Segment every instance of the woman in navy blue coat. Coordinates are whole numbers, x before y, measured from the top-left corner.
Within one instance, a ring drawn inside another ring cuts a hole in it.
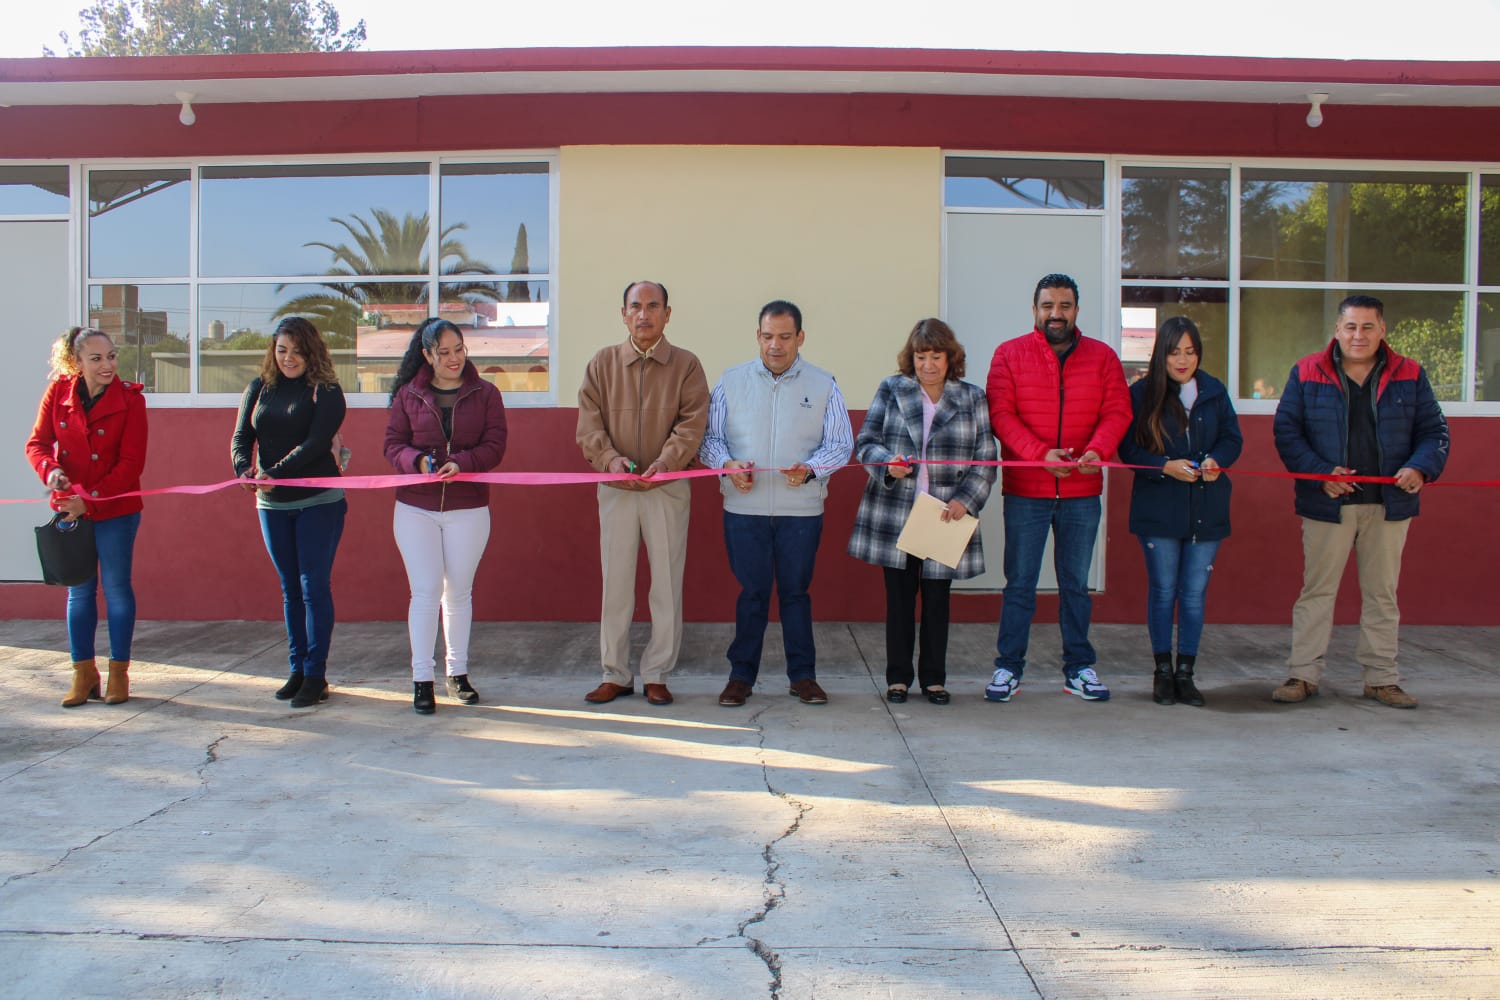
[[[1200,707],[1206,702],[1194,684],[1194,670],[1204,619],[1204,599],[1219,544],[1230,532],[1230,479],[1221,473],[1241,455],[1242,439],[1236,415],[1224,384],[1199,369],[1203,345],[1196,325],[1184,316],[1167,319],[1158,330],[1147,375],[1131,387],[1134,420],[1119,448],[1121,462],[1147,468],[1135,470],[1128,527],[1142,544],[1148,573],[1148,626],[1155,663],[1153,698],[1159,704],[1184,703]],[[1172,633],[1174,614],[1177,622],[1177,658],[1174,672]]]

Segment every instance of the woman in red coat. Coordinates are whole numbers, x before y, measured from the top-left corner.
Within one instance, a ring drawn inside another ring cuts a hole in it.
[[[43,397],[26,452],[33,469],[53,492],[51,507],[66,514],[66,521],[85,516],[93,522],[99,565],[98,577],[68,589],[67,621],[74,672],[72,687],[60,704],[72,708],[100,695],[100,675],[95,662],[95,637],[98,621],[97,590],[102,580],[107,609],[110,655],[104,703],[119,704],[128,700],[128,672],[136,609],[131,579],[133,548],[143,505],[140,497],[108,498],[139,490],[147,445],[147,417],[142,385],[117,379],[117,353],[110,336],[96,329],[73,327],[59,339],[53,348],[51,381]]]

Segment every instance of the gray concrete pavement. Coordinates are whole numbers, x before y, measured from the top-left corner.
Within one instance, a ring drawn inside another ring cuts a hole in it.
[[[819,708],[788,698],[778,654],[744,710],[719,708],[728,625],[690,626],[670,708],[652,708],[639,696],[595,709],[581,700],[598,678],[592,625],[486,624],[476,627],[474,681],[485,700],[469,708],[442,697],[435,717],[413,715],[401,624],[339,625],[328,704],[299,712],[271,699],[285,664],[278,625],[259,623],[141,623],[130,703],[62,710],[67,642],[60,622],[0,622],[0,661],[9,679],[0,721],[0,994],[21,997],[1086,997],[1490,997],[1500,995],[1500,750],[1496,746],[1498,629],[1414,628],[1403,631],[1406,683],[1423,707],[1401,712],[1361,699],[1350,629],[1338,629],[1324,696],[1301,706],[1273,706],[1287,629],[1210,626],[1199,670],[1209,707],[1154,706],[1142,627],[1095,627],[1110,703],[1090,705],[1060,691],[1055,626],[1037,625],[1033,665],[1011,704],[983,702],[993,627],[954,626],[951,706],[885,704],[880,625],[820,625],[820,678],[833,700]]]

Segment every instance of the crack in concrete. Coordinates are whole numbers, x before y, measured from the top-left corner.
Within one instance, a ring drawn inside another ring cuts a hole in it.
[[[64,854],[43,868],[29,872],[13,874],[0,883],[0,890],[7,888],[11,883],[42,874],[50,874],[66,864],[74,854],[84,851],[105,839],[159,817],[185,802],[207,794],[209,782],[206,769],[218,761],[218,747],[228,738],[228,734],[222,734],[207,746],[204,761],[195,769],[200,785],[191,792],[162,806],[148,814],[130,822],[98,834],[83,844],[68,848]]]
[[[702,945],[597,944],[592,942],[377,939],[355,939],[311,936],[217,935],[177,932],[147,932],[122,929],[51,930],[0,928],[0,936],[23,938],[117,937],[151,942],[221,944],[261,943],[314,944],[426,949],[436,947],[507,949],[589,950],[623,952],[692,952]],[[1023,949],[1036,954],[1073,955],[1090,952],[1150,951],[1177,954],[1253,954],[1339,952],[1344,953],[1489,954],[1497,950],[1490,946],[1440,946],[1362,944],[1304,945],[1195,946],[1122,944],[1102,947],[1040,946]],[[865,945],[853,950],[872,952],[946,954],[1016,954],[1014,947],[967,946],[960,948],[905,944]],[[851,950],[846,945],[793,945],[789,950],[815,952],[826,951],[845,953]],[[743,944],[727,944],[728,939],[718,939],[721,948],[743,948]],[[264,901],[264,897],[246,910]]]
[[[922,785],[947,831],[964,864],[977,891],[996,921],[1005,938],[1009,951],[1013,954],[1038,998],[1045,1000],[1045,996],[1021,950],[1017,945],[1005,920],[979,874],[945,807],[930,782],[895,713],[883,696],[881,702],[893,727],[901,741]],[[852,625],[847,626],[851,642],[858,653],[873,686],[879,692],[880,686]]]
[[[745,939],[746,945],[766,966],[770,976],[769,993],[770,1000],[779,1000],[783,987],[782,962],[779,954],[763,940],[747,933],[748,929],[765,921],[773,911],[785,902],[787,889],[785,881],[779,877],[781,862],[777,855],[777,845],[796,834],[804,817],[814,808],[772,785],[769,766],[764,761],[765,743],[765,728],[760,722],[760,717],[773,706],[768,703],[747,720],[755,728],[758,742],[757,755],[761,758],[762,778],[768,792],[794,809],[795,814],[788,826],[762,848],[762,859],[765,865],[763,906],[738,925],[735,936]]]

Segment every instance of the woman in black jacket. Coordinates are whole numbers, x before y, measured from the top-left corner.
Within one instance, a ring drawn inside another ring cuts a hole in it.
[[[1243,444],[1237,418],[1224,384],[1199,369],[1203,346],[1197,326],[1184,316],[1167,319],[1158,330],[1147,375],[1130,388],[1135,418],[1118,451],[1122,462],[1150,468],[1135,470],[1128,528],[1142,543],[1148,574],[1148,626],[1155,663],[1153,694],[1156,703],[1202,706],[1205,700],[1194,684],[1194,670],[1204,619],[1204,598],[1220,541],[1229,535],[1230,480],[1221,473],[1238,459]],[[1172,633],[1174,611],[1177,623],[1177,658],[1174,672]]]
[[[241,401],[231,449],[234,471],[256,495],[263,538],[281,583],[289,648],[290,678],[274,695],[300,709],[327,699],[326,664],[334,621],[331,570],[348,508],[341,488],[274,486],[277,479],[338,477],[341,471],[335,442],[345,414],[345,403],[328,349],[315,327],[304,318],[289,317],[281,321],[262,361],[259,376],[251,381]]]

